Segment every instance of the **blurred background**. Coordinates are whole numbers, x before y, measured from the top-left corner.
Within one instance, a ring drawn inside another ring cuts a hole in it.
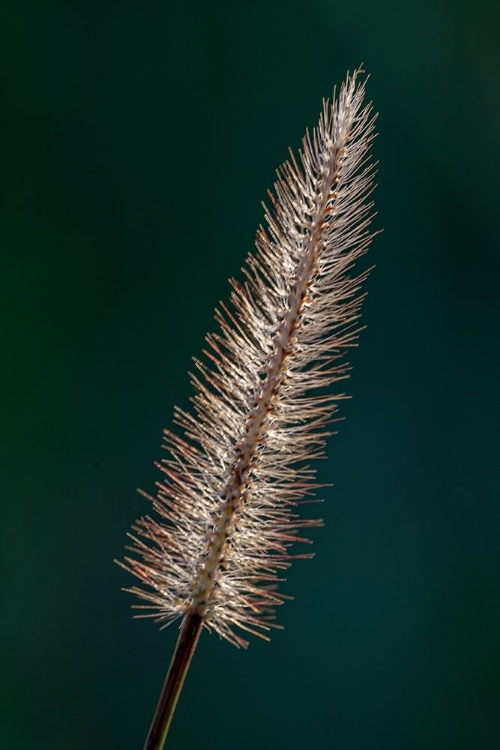
[[[380,114],[374,155],[380,161],[376,227],[386,230],[375,240],[369,261],[375,264],[363,317],[368,327],[351,359],[354,369],[339,435],[331,440],[319,478],[335,482],[320,510],[327,527],[314,533],[316,558],[293,566],[285,590],[296,598],[278,613],[286,629],[270,645],[254,640],[246,653],[203,633],[172,728],[169,749],[326,748],[338,750],[494,748],[499,739],[500,647],[498,571],[500,409],[498,191],[500,105],[497,3],[426,0],[415,3],[318,0],[239,3],[16,1],[2,4],[1,306],[2,343],[1,550],[2,558],[0,747],[9,750],[135,750],[142,746],[178,633],[131,618],[132,597],[119,591],[132,580],[111,561],[122,555],[129,524],[150,509],[134,488],[153,490],[163,427],[171,423],[173,404],[188,405],[191,355],[199,353],[217,301],[228,297],[227,277],[238,274],[262,217],[261,204],[279,163],[317,120],[322,100],[362,61],[371,76],[367,90]]]

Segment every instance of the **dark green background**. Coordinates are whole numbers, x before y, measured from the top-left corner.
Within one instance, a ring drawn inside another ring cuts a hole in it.
[[[153,488],[162,427],[170,423],[174,403],[187,405],[190,356],[200,351],[216,302],[228,295],[227,277],[238,273],[262,216],[260,202],[290,144],[297,148],[305,127],[315,125],[321,101],[362,60],[370,74],[369,93],[380,113],[376,158],[380,160],[377,227],[385,227],[370,256],[377,267],[370,280],[361,345],[352,356],[354,371],[339,437],[332,440],[319,476],[336,482],[321,510],[328,526],[314,534],[316,559],[293,567],[285,590],[297,598],[279,613],[287,630],[245,652],[204,633],[172,727],[171,749],[333,748],[337,750],[494,748],[498,743],[499,653],[498,538],[499,522],[499,263],[498,241],[500,120],[498,26],[494,2],[344,3],[327,0],[170,5],[166,2],[18,2],[3,3],[2,145],[1,178],[2,430],[1,749],[140,749],[176,638],[175,627],[160,633],[152,623],[131,620],[131,598],[119,590],[131,581],[111,560],[121,556],[129,523],[149,509],[134,487]]]

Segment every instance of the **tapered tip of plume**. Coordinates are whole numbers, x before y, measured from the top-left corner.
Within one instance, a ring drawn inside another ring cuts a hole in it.
[[[303,534],[322,522],[300,517],[300,505],[313,500],[319,487],[310,460],[323,457],[329,426],[345,393],[336,392],[336,384],[350,376],[344,353],[357,342],[364,282],[368,271],[356,272],[356,262],[367,250],[374,234],[370,230],[374,168],[369,149],[375,134],[371,104],[364,104],[366,78],[361,67],[346,79],[332,100],[325,100],[317,127],[303,138],[301,150],[280,167],[263,226],[257,232],[256,251],[247,258],[243,282],[233,280],[229,305],[222,304],[216,312],[218,331],[207,336],[208,347],[203,360],[194,360],[199,374],[191,376],[194,392],[192,411],[175,410],[176,432],[165,431],[164,440],[168,455],[161,463],[156,495],[142,494],[152,503],[154,514],[137,520],[131,535],[131,553],[122,563],[141,583],[130,590],[142,600],[140,617],[153,617],[164,626],[189,613],[197,613],[206,626],[239,647],[248,645],[240,630],[268,638],[276,607],[288,598],[278,587],[293,559],[312,556],[290,548],[308,541]]]

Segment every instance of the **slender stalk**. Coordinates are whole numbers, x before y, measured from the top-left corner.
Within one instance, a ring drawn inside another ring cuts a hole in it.
[[[176,646],[155,712],[143,750],[162,750],[165,742],[180,693],[194,652],[201,632],[203,620],[199,614],[189,612],[184,619]]]

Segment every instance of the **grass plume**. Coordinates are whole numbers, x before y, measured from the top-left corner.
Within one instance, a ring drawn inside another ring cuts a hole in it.
[[[311,556],[289,549],[297,542],[309,542],[304,533],[322,521],[301,518],[297,511],[318,489],[311,460],[322,457],[330,423],[345,393],[325,390],[349,377],[344,352],[356,343],[363,294],[360,288],[368,272],[355,273],[355,261],[367,251],[373,236],[370,230],[374,168],[369,149],[374,136],[374,118],[371,105],[364,102],[365,84],[358,71],[348,77],[331,102],[325,100],[318,126],[304,137],[301,150],[279,168],[269,207],[265,207],[265,225],[257,231],[256,252],[247,257],[243,282],[232,280],[231,302],[216,311],[217,332],[208,335],[204,360],[195,360],[198,373],[191,376],[194,388],[193,411],[175,410],[176,433],[166,430],[164,438],[169,457],[157,464],[162,473],[156,496],[141,493],[151,501],[155,514],[136,521],[130,554],[121,564],[140,581],[130,590],[142,600],[140,616],[152,617],[164,627],[182,617],[181,635],[145,747],[162,747],[177,697],[201,629],[213,630],[239,648],[248,646],[247,633],[268,639],[276,608],[286,597],[277,588],[293,559]]]

